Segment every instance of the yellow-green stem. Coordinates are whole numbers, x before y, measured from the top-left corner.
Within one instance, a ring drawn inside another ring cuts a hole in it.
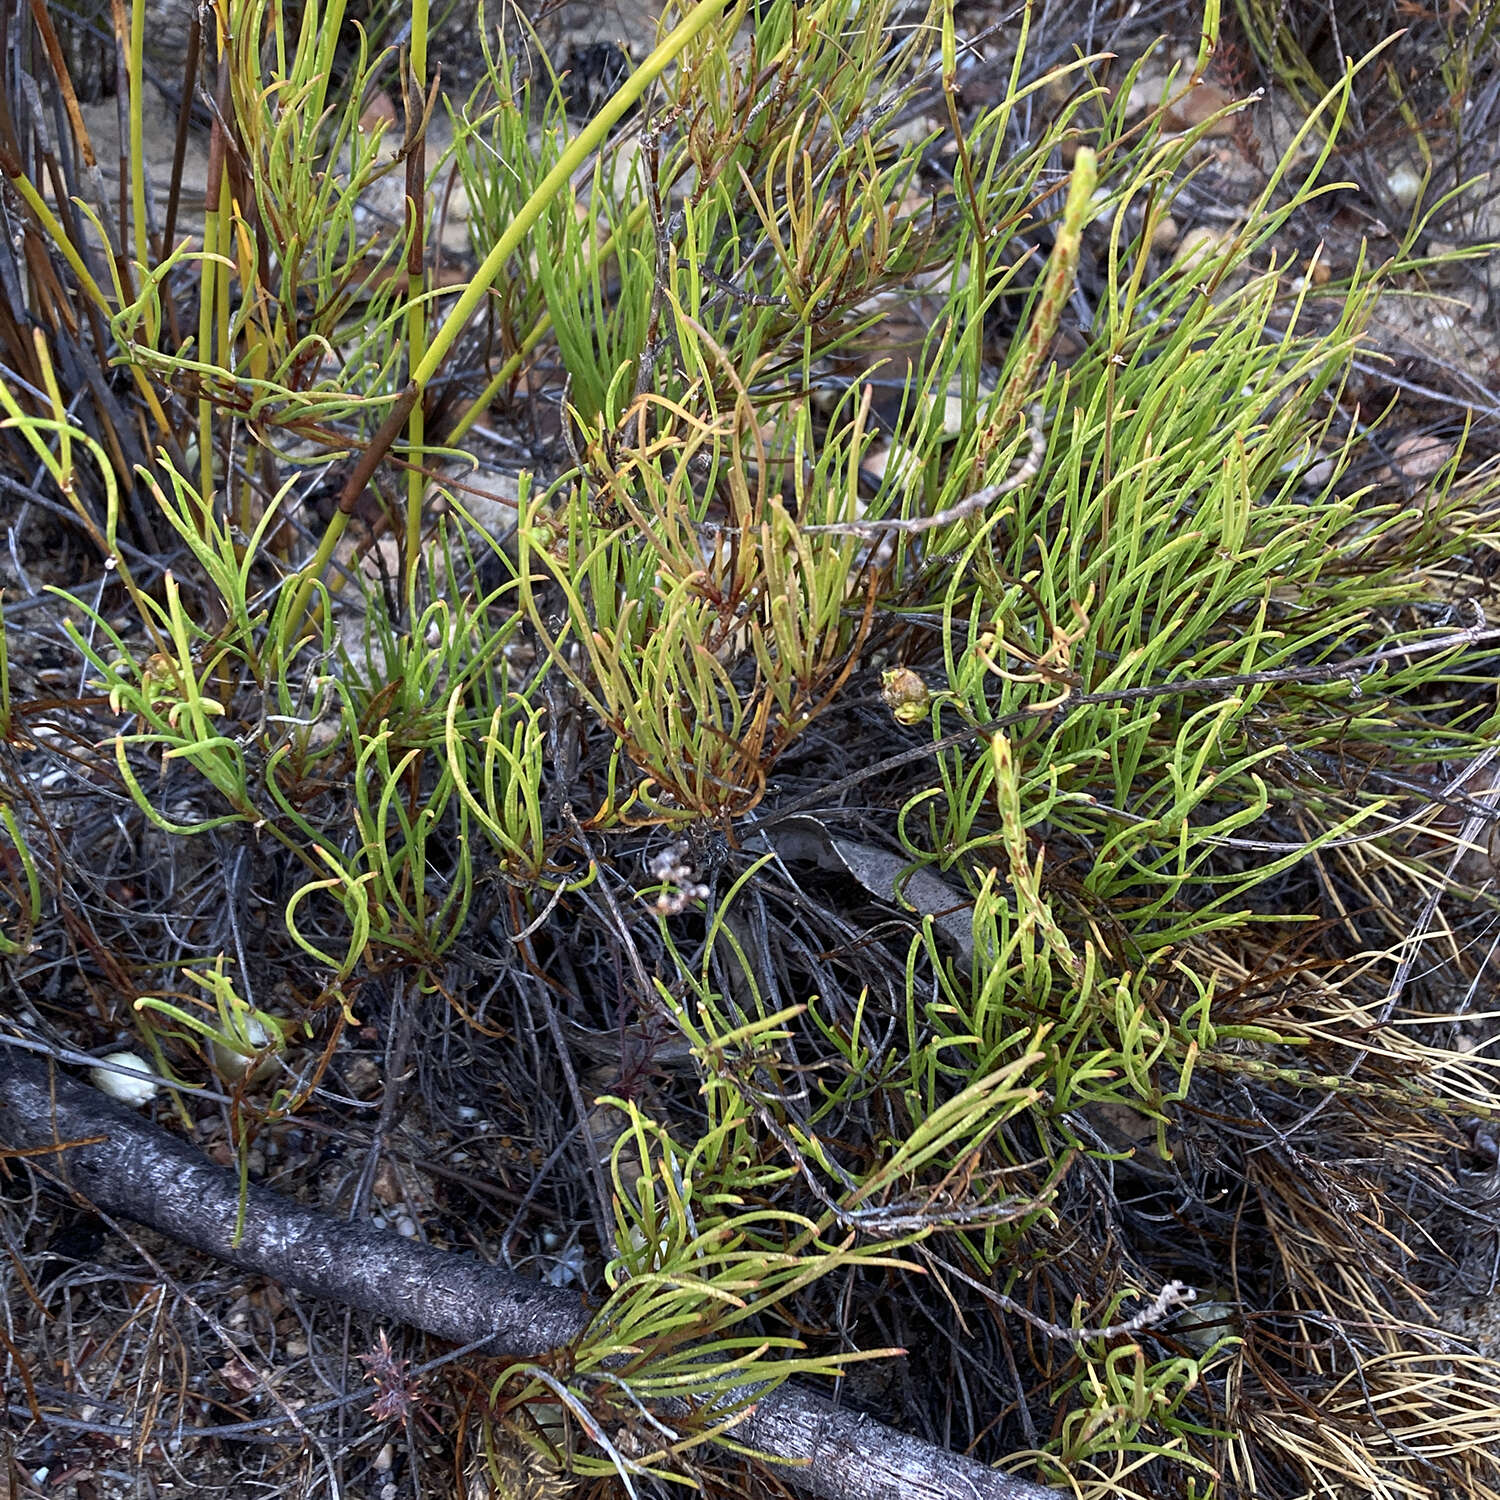
[[[139,277],[146,277],[149,266],[146,196],[145,159],[143,147],[143,65],[145,0],[133,0],[127,61],[129,105],[130,162],[134,245]],[[155,345],[157,329],[152,326],[148,328],[148,340]]]
[[[509,257],[514,254],[554,197],[567,186],[573,174],[607,137],[612,128],[677,57],[723,10],[727,0],[703,0],[656,48],[562,154],[497,241],[438,330],[413,376],[418,386],[424,389],[434,376],[461,331],[466,327]]]
[[[525,360],[540,342],[552,325],[550,312],[544,310],[516,351],[506,360],[477,397],[472,400],[447,435],[446,442],[451,445],[460,441],[501,390],[516,376]],[[637,231],[646,218],[650,205],[644,200],[632,209],[621,229],[613,230],[597,251],[595,265],[602,266],[613,256],[620,238]]]
[[[573,141],[528,198],[484,260],[437,331],[411,376],[419,400],[460,334],[468,324],[510,256],[514,254],[556,195],[567,187],[575,171],[601,146],[612,128],[677,57],[723,10],[728,0],[703,0],[658,46]],[[288,631],[297,628],[317,580],[326,568],[348,523],[349,515],[339,509],[326,528],[315,555],[301,571],[295,585],[297,591],[288,620]]]
[[[217,294],[220,210],[216,207],[205,214],[203,256],[200,262],[200,296],[198,314],[199,358],[206,363],[213,359],[213,317]],[[211,397],[205,392],[198,404],[199,489],[205,503],[211,498],[213,485],[212,454],[214,408]],[[221,200],[211,182],[207,202],[218,204]]]
[[[408,369],[421,364],[426,352],[425,279],[425,170],[417,171],[417,198],[408,193],[406,209],[409,239],[406,320]],[[405,563],[405,595],[408,618],[416,619],[416,584],[420,551],[425,474],[421,456],[425,438],[424,401],[419,398],[412,406],[408,427],[408,440],[412,464],[407,476]],[[428,0],[413,0],[410,57],[412,73],[407,110],[422,110],[426,93],[427,69]],[[415,146],[418,164],[424,164],[422,143]]]

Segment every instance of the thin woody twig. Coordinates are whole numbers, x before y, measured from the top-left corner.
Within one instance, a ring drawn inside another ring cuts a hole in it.
[[[642,131],[641,150],[648,201],[652,218],[654,257],[652,271],[652,285],[646,331],[639,359],[635,389],[637,401],[650,390],[661,347],[660,326],[671,253],[670,239],[659,188],[659,136],[655,126]]]
[[[1156,1325],[1184,1306],[1192,1304],[1197,1298],[1196,1289],[1180,1281],[1170,1280],[1146,1306],[1126,1320],[1100,1327],[1068,1328],[1042,1317],[1020,1303],[959,1269],[946,1260],[934,1254],[924,1245],[921,1252],[927,1259],[978,1292],[994,1304],[1054,1339],[1075,1345],[1094,1340],[1130,1336]]]
[[[1315,684],[1347,679],[1357,688],[1359,677],[1396,659],[1500,641],[1500,627],[1485,627],[1482,611],[1475,625],[1431,639],[1386,647],[1345,661],[1206,678],[1185,678],[1170,682],[1071,695],[1061,705],[1047,704],[1044,713],[1067,715],[1083,707],[1197,693],[1219,692],[1273,683]],[[1044,716],[1042,709],[1027,707],[988,721],[969,725],[937,739],[866,766],[789,803],[754,821],[754,831],[761,831],[815,808],[826,808],[832,797],[908,764],[919,762],[952,747]]]
[[[1046,441],[1039,408],[1033,407],[1028,414],[1029,451],[1023,463],[1003,481],[980,489],[953,506],[929,516],[807,525],[800,526],[800,532],[852,536],[872,540],[894,534],[912,535],[954,525],[984,510],[996,501],[1018,490],[1039,472],[1045,455]]]

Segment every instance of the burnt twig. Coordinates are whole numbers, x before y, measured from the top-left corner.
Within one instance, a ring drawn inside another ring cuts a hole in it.
[[[340,1222],[260,1186],[249,1187],[242,1236],[233,1238],[239,1199],[238,1178],[178,1138],[57,1070],[14,1049],[0,1049],[0,1154],[25,1153],[44,1171],[105,1210],[150,1226],[192,1247],[301,1291],[405,1322],[458,1344],[482,1339],[489,1353],[530,1357],[574,1343],[589,1326],[591,1313],[573,1293],[547,1287],[461,1254],[443,1252],[364,1225]],[[734,1429],[735,1440],[787,1465],[786,1477],[808,1493],[829,1500],[1052,1500],[1056,1492],[937,1448],[793,1385],[767,1392]]]

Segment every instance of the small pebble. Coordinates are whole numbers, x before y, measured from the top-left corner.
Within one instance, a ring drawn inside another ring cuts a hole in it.
[[[892,483],[900,485],[914,484],[920,480],[923,466],[919,457],[914,451],[898,441],[893,440],[883,447],[873,448],[865,455],[861,465],[861,472],[877,485],[884,483],[889,475]]]
[[[1173,266],[1185,272],[1195,272],[1204,268],[1205,264],[1223,250],[1230,238],[1229,233],[1206,226],[1198,226],[1188,231],[1182,238],[1173,259]]]
[[[233,1048],[214,1041],[209,1047],[216,1066],[222,1077],[231,1080],[242,1078],[253,1060]],[[239,1018],[238,1028],[241,1040],[250,1047],[258,1050],[268,1046],[270,1036],[265,1026],[254,1014],[247,1014]],[[265,1075],[267,1062],[274,1069],[274,1059],[263,1059],[252,1082],[259,1081]]]
[[[1387,185],[1393,198],[1403,207],[1409,207],[1414,204],[1422,188],[1422,177],[1411,165],[1402,163],[1392,168],[1387,175]]]
[[[90,1070],[90,1076],[95,1086],[111,1098],[134,1107],[141,1107],[149,1103],[158,1092],[158,1085],[148,1076],[135,1077],[131,1074],[146,1075],[153,1071],[147,1062],[132,1052],[120,1051],[105,1055],[99,1062],[113,1066],[96,1066]],[[115,1071],[122,1068],[129,1072]]]
[[[372,134],[381,129],[388,131],[394,129],[398,121],[398,113],[395,104],[388,93],[381,91],[374,95],[359,118],[358,125],[361,131]]]
[[[957,436],[963,429],[964,404],[961,396],[949,394],[944,401],[942,430],[945,437]]]
[[[1201,82],[1187,90],[1185,94],[1170,104],[1163,114],[1163,125],[1168,131],[1186,132],[1214,119],[1205,132],[1208,137],[1231,136],[1237,127],[1233,115],[1212,119],[1236,102],[1234,96],[1210,83]]]
[[[1335,465],[1331,458],[1324,458],[1312,464],[1303,472],[1300,482],[1304,489],[1315,491],[1322,491],[1334,477]]]
[[[1452,457],[1453,446],[1432,434],[1413,434],[1397,444],[1393,455],[1396,466],[1409,478],[1426,479],[1437,473]]]

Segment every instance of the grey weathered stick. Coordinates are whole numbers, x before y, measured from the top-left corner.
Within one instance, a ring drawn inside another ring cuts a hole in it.
[[[191,1247],[314,1296],[340,1301],[463,1345],[491,1335],[489,1347],[497,1354],[531,1358],[575,1341],[587,1328],[591,1313],[577,1296],[484,1264],[472,1256],[441,1251],[365,1225],[342,1222],[260,1186],[250,1186],[241,1242],[231,1243],[240,1195],[236,1174],[209,1161],[194,1147],[61,1071],[0,1045],[0,1151],[26,1152],[102,1210],[145,1224]],[[1010,1476],[846,1410],[801,1387],[785,1386],[767,1394],[734,1433],[739,1441],[787,1463],[786,1479],[823,1500],[1056,1500],[1057,1492]]]
[[[0,1046],[0,1148],[35,1151],[62,1142],[106,1137],[100,1143],[47,1152],[37,1163],[67,1181],[97,1207],[152,1227],[186,1245],[314,1296],[335,1300],[418,1327],[455,1343],[469,1343],[486,1329],[496,1330],[491,1349],[501,1355],[532,1356],[566,1344],[586,1330],[591,1313],[578,1296],[490,1266],[471,1256],[443,1251],[312,1210],[266,1188],[250,1185],[241,1243],[232,1244],[240,1191],[236,1174],[210,1161],[200,1150],[63,1072]]]

